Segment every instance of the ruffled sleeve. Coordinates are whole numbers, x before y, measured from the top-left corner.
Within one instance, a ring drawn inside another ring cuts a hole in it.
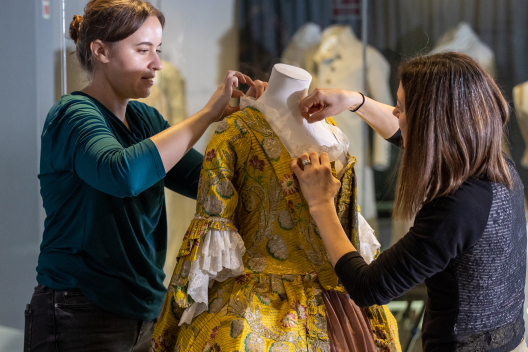
[[[208,309],[208,290],[213,281],[222,281],[243,274],[244,268],[242,257],[245,252],[245,246],[234,221],[234,214],[238,204],[239,196],[234,183],[235,170],[247,159],[250,141],[246,130],[241,128],[242,124],[237,120],[235,115],[219,124],[209,144],[203,161],[198,190],[196,213],[184,237],[182,245],[178,255],[178,261],[168,290],[174,301],[179,307],[184,308],[179,324],[190,323],[194,317]]]
[[[226,230],[218,230],[214,228],[209,228],[205,234],[201,238],[196,255],[196,260],[192,261],[188,277],[187,290],[187,295],[193,302],[183,313],[179,325],[186,323],[190,324],[193,318],[200,314],[208,309],[208,290],[214,280],[219,281],[224,281],[229,278],[244,274],[244,268],[242,257],[245,251],[244,243],[238,232],[230,229]]]

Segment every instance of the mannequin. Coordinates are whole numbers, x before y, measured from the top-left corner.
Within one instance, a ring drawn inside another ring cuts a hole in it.
[[[265,106],[254,104],[249,100],[241,101],[241,107],[254,106],[261,109],[273,129],[277,134],[288,151],[291,157],[299,157],[304,153],[309,153],[313,151],[320,153],[324,151],[329,153],[330,161],[335,161],[335,168],[337,175],[344,168],[347,159],[346,154],[348,147],[348,138],[339,130],[322,121],[310,124],[300,115],[299,103],[306,96],[312,77],[308,72],[298,67],[284,64],[275,64],[272,71],[267,89],[257,101]],[[361,240],[362,252],[367,263],[370,263],[380,244],[374,236],[364,236]],[[365,228],[367,232],[373,233],[372,229],[362,215],[359,215],[359,226]],[[264,106],[273,108],[277,113],[265,113],[264,110],[271,110]]]
[[[300,68],[284,64],[277,64],[273,67],[267,89],[257,101],[257,102],[273,109],[277,112],[264,115],[292,157],[300,157],[302,153],[314,151],[320,152],[325,151],[329,152],[331,162],[336,160],[336,172],[341,171],[346,163],[346,151],[348,147],[348,138],[337,129],[330,127],[327,123],[322,121],[310,124],[300,115],[299,103],[307,94],[312,78],[308,72]],[[252,105],[251,101],[242,101],[241,108]],[[339,144],[347,146],[339,148]],[[331,150],[336,150],[332,154]]]
[[[285,64],[296,66],[305,69],[307,65],[306,60],[306,52],[320,42],[321,36],[321,26],[310,22],[303,25],[293,36],[290,42],[281,55],[281,62]]]
[[[363,63],[362,54],[363,44],[355,35],[350,26],[338,25],[333,25],[323,31],[320,42],[313,48],[307,51],[307,69],[314,77],[310,87],[310,91],[317,87],[342,89],[358,91],[364,91]],[[360,117],[353,113],[344,112],[334,117],[338,125],[350,140],[349,153],[357,158],[355,168],[358,179],[358,198],[362,207],[362,213],[368,222],[375,225],[377,214],[375,197],[373,168],[384,171],[390,164],[390,146],[380,135],[374,134],[372,150],[365,150],[367,136],[364,133],[363,122]],[[390,66],[386,59],[375,48],[367,46],[367,92],[362,92],[376,100],[389,105],[393,104],[389,86]]]
[[[483,43],[467,22],[461,22],[460,24],[445,33],[438,41],[430,54],[448,51],[454,51],[463,53],[475,59],[478,63],[482,65],[487,72],[493,77],[495,77],[496,73],[495,59],[494,54],[490,47]]]
[[[521,164],[524,168],[528,168],[528,82],[525,82],[518,85],[513,88],[513,99],[516,115],[520,130],[526,145],[525,150],[523,156],[521,160]]]
[[[210,350],[287,351],[308,350],[316,352],[335,350],[356,350],[355,346],[361,346],[365,351],[374,352],[379,345],[389,351],[400,351],[396,321],[385,306],[374,306],[362,310],[351,301],[336,276],[314,222],[291,169],[291,158],[302,152],[327,150],[341,170],[334,173],[342,185],[336,197],[336,210],[346,233],[368,261],[372,261],[380,248],[372,230],[358,212],[355,188],[354,158],[346,155],[347,140],[331,119],[315,124],[307,124],[298,112],[298,104],[307,92],[311,77],[305,70],[279,63],[274,67],[266,90],[259,100],[241,99],[240,110],[219,123],[207,147],[200,177],[195,216],[187,230],[153,337],[153,349],[158,352]]]
[[[310,124],[300,115],[299,103],[306,96],[312,77],[308,72],[298,67],[284,64],[277,64],[273,67],[267,89],[257,101],[257,102],[277,110],[276,114],[271,113],[265,114],[266,119],[277,134],[288,151],[291,157],[299,157],[304,153],[315,151],[319,153],[323,151],[329,152],[330,161],[335,161],[335,168],[337,175],[344,168],[347,159],[346,152],[348,148],[348,138],[339,130],[322,121]],[[361,252],[366,262],[370,263],[380,245],[377,239],[373,236],[366,236],[367,233],[373,234],[373,230],[361,214],[359,214],[359,227],[366,229],[360,236]],[[263,106],[252,104],[250,100],[241,101],[241,108],[252,105],[263,110],[270,110]],[[334,147],[335,153],[330,152]]]

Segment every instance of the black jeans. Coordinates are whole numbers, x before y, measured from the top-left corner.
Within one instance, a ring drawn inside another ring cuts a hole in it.
[[[55,290],[42,286],[37,286],[31,300],[25,312],[25,323],[24,352],[67,352],[71,351],[80,352],[94,351],[103,352],[148,352],[151,345],[151,338],[156,320],[145,321],[123,317],[102,309],[85,297],[79,289],[61,290]]]

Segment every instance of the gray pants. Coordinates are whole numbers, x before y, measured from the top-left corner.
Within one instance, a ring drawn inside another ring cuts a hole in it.
[[[151,345],[151,338],[156,320],[144,321],[123,317],[102,309],[85,297],[79,289],[63,290],[55,290],[42,286],[37,286],[33,295],[29,306],[25,313],[25,323],[24,352],[67,352],[71,351],[80,352],[96,351],[101,352],[148,352]]]

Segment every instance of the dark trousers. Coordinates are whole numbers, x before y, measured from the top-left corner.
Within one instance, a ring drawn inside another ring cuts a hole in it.
[[[80,352],[94,351],[103,352],[148,352],[151,345],[151,338],[156,320],[145,321],[123,317],[102,309],[85,297],[79,289],[63,290],[55,290],[42,286],[37,286],[31,300],[25,312],[25,323],[24,352],[67,352],[71,351]]]

